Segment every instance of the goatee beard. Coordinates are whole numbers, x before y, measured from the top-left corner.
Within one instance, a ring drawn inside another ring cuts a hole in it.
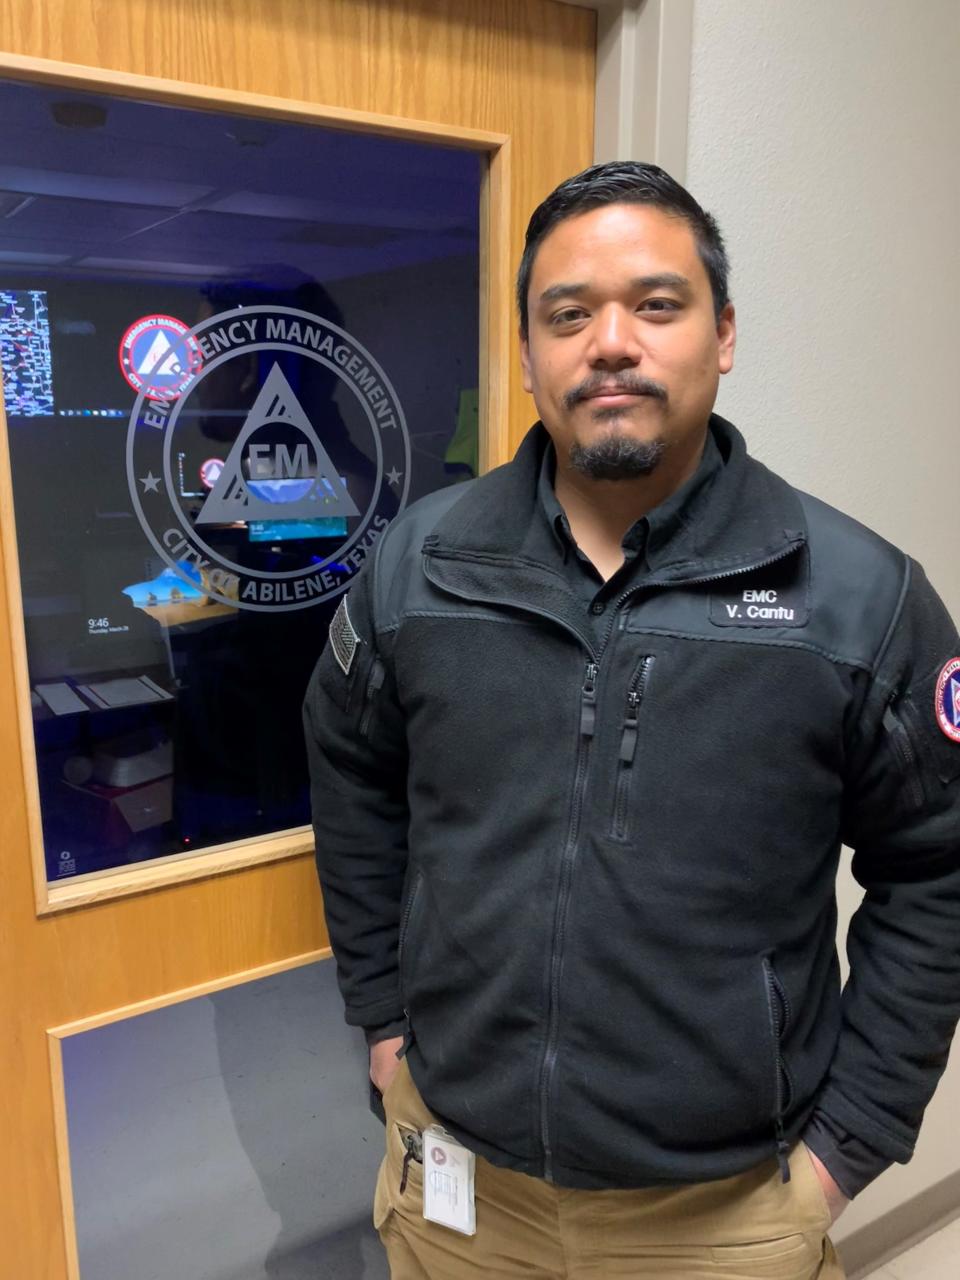
[[[640,441],[616,430],[614,426],[605,436],[587,445],[572,444],[568,458],[572,468],[594,480],[624,480],[650,475],[657,467],[666,449],[663,439]],[[667,387],[633,370],[622,370],[615,374],[598,369],[564,394],[563,403],[568,411],[600,392],[613,392],[650,397],[665,405],[668,400]],[[625,413],[621,406],[595,406],[591,415],[595,423],[609,422],[615,425]]]
[[[575,443],[570,447],[569,461],[572,468],[594,480],[626,480],[652,474],[661,461],[667,447],[663,440],[641,441],[616,431],[612,431],[605,436],[586,445]]]

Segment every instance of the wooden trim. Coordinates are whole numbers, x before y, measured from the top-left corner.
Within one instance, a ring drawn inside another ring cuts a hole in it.
[[[58,1041],[67,1037],[216,992],[257,980],[333,957],[332,949],[328,946],[274,962],[231,973],[206,982],[163,993],[145,1000],[118,1007],[104,1012],[47,1029],[47,1036]]]
[[[479,444],[480,471],[485,472],[510,458],[510,349],[513,309],[510,252],[510,142],[506,141],[489,158],[481,189],[480,333],[480,383],[479,406],[480,437]]]
[[[75,1206],[72,1183],[69,1134],[61,1037],[50,1034],[47,1043],[50,1065],[50,1076],[54,1116],[54,1141],[60,1193],[67,1272],[68,1280],[81,1280],[78,1249]]]
[[[4,398],[0,387],[0,548],[2,552],[2,567],[5,571],[7,602],[7,621],[12,653],[22,776],[36,907],[39,914],[47,904],[47,885],[36,753],[30,695],[30,687],[14,507],[11,459]]]
[[[38,915],[47,915],[76,907],[128,896],[284,859],[313,855],[314,841],[311,827],[302,827],[266,836],[255,836],[196,852],[171,855],[128,868],[102,871],[48,884],[46,900],[38,905]],[[41,875],[46,875],[41,843],[40,848]]]
[[[116,96],[145,97],[151,100],[196,109],[222,110],[326,126],[345,130],[413,140],[442,142],[480,151],[494,151],[508,141],[508,135],[488,131],[318,104],[304,101],[204,85],[9,53],[0,52],[0,74],[9,78],[66,86],[93,92],[106,92]]]
[[[511,291],[510,256],[510,137],[506,134],[317,104],[0,52],[0,75],[35,83],[56,84],[173,104],[195,109],[226,110],[383,136],[453,144],[488,154],[488,165],[481,184],[479,454],[483,472],[509,458]],[[36,910],[38,917],[280,860],[313,854],[314,842],[308,827],[216,845],[200,851],[176,854],[125,870],[112,869],[50,884],[47,879],[16,530],[8,433],[0,395],[0,544],[3,548],[8,592],[8,622],[12,639],[20,744]]]
[[[219,979],[160,995],[154,998],[107,1011],[97,1015],[48,1029],[47,1038],[54,1117],[54,1131],[68,1280],[81,1280],[77,1240],[75,1204],[73,1193],[69,1130],[63,1065],[62,1042],[64,1038],[243,984],[329,958],[333,955],[329,946],[280,961],[227,975]]]

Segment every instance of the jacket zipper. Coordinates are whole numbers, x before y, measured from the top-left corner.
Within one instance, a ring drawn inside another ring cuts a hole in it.
[[[385,673],[384,663],[376,656],[373,661],[364,692],[364,706],[359,726],[359,733],[364,739],[368,737],[375,704],[375,698],[384,681]]]
[[[922,807],[924,802],[924,791],[916,753],[909,734],[902,720],[893,709],[893,703],[897,694],[892,694],[883,715],[883,726],[889,737],[905,778],[910,798],[915,809]]]
[[[654,588],[684,587],[694,585],[701,585],[752,572],[778,562],[796,553],[805,544],[800,540],[784,550],[758,561],[729,570],[694,578],[667,580],[653,578],[632,587],[618,597],[610,614],[610,619],[600,652],[603,653],[622,606],[638,591]]]
[[[559,992],[567,911],[580,824],[590,742],[594,733],[596,713],[596,686],[599,656],[583,635],[561,616],[523,601],[490,597],[481,602],[513,609],[549,620],[574,637],[590,657],[580,695],[580,728],[570,822],[561,865],[561,877],[556,907],[550,969],[548,1028],[539,1081],[541,1142],[544,1162],[544,1179],[550,1182],[553,1177],[553,1141],[550,1128],[549,1103],[552,1080],[556,1065],[559,1028]],[[728,571],[677,581],[647,581],[621,594],[610,611],[610,619],[600,652],[604,652],[623,604],[639,590],[655,587],[698,585],[755,571],[794,554],[804,543],[798,541],[778,553]],[[475,595],[438,581],[432,574],[429,555],[424,556],[424,575],[437,587],[448,594],[476,603]],[[789,1168],[782,1157],[780,1165],[789,1180]],[[778,1119],[778,1144],[782,1133],[782,1119]]]
[[[785,1090],[786,1072],[782,1052],[782,1041],[789,1017],[789,1008],[784,990],[777,977],[770,958],[764,956],[763,969],[769,1018],[774,1052],[774,1123],[777,1158],[783,1183],[789,1182],[791,1178],[788,1157],[789,1149],[784,1130],[784,1113],[786,1106]]]
[[[413,886],[403,910],[399,927],[397,955],[398,974],[401,991],[401,997],[404,1002],[403,1012],[409,1023],[409,1015],[406,1005],[406,996],[403,990],[403,956],[407,934],[414,907],[422,886],[422,873],[417,869]]]
[[[595,729],[597,664],[591,661],[587,664],[580,694],[580,714],[578,744],[570,820],[561,862],[560,880],[555,913],[550,969],[549,1006],[547,1036],[540,1072],[540,1120],[545,1180],[553,1181],[553,1141],[550,1128],[550,1092],[557,1059],[557,1045],[559,1034],[559,1001],[567,914],[578,841],[590,745]]]
[[[755,571],[768,566],[795,553],[805,544],[800,540],[781,551],[757,561],[725,571],[695,578],[671,580],[653,579],[638,585],[623,593],[615,602],[610,612],[610,621],[600,651],[601,655],[607,643],[621,607],[637,591],[655,587],[665,587],[699,585]],[[479,602],[514,609],[550,620],[575,638],[596,663],[600,656],[589,643],[583,634],[558,614],[515,599],[506,599],[490,596]],[[441,591],[476,604],[478,599],[470,593],[438,581],[431,571],[430,558],[428,553],[424,558],[424,575]]]
[[[638,727],[639,713],[655,658],[651,654],[643,657],[637,671],[631,681],[628,691],[626,712],[621,736],[618,761],[612,832],[614,838],[623,840],[627,833],[627,802],[638,738]]]
[[[681,586],[702,584],[742,575],[768,566],[796,553],[805,543],[805,539],[801,538],[782,550],[760,560],[728,570],[693,578],[673,580],[652,580],[644,585],[661,585],[665,586],[676,585]]]

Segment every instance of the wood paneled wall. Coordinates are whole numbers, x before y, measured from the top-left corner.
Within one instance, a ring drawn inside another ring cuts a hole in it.
[[[526,218],[536,203],[556,182],[590,162],[593,132],[595,14],[547,0],[108,0],[7,0],[0,10],[0,49],[10,53],[500,132],[511,136],[510,243],[494,246],[517,262]],[[55,1112],[47,1031],[52,1027],[282,963],[316,952],[325,942],[312,858],[307,855],[37,919],[27,845],[26,792],[21,769],[7,600],[0,598],[0,1060],[0,1275],[11,1280],[59,1280],[68,1275],[68,1246],[58,1182]],[[514,351],[510,360],[510,442],[516,444],[532,418]]]

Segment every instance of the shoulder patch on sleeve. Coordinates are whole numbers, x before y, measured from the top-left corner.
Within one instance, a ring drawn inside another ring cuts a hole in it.
[[[329,633],[330,644],[336,661],[345,675],[349,675],[360,642],[360,637],[354,628],[349,615],[346,594],[339,605],[330,624]]]
[[[935,713],[940,729],[953,742],[960,744],[960,657],[954,657],[943,666],[938,678],[935,691]]]

